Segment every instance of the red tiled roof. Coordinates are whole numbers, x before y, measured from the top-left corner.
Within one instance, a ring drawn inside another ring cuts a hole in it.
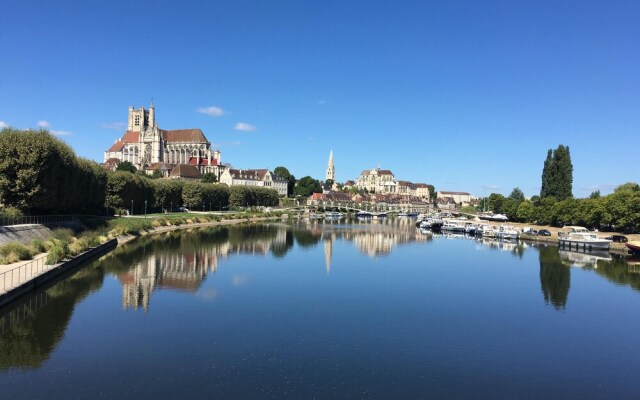
[[[105,161],[105,164],[114,164],[116,165],[121,163],[121,160],[117,158],[110,158]]]
[[[205,165],[203,166],[209,165],[209,162],[207,158],[201,157],[200,158],[200,163],[198,164],[198,157],[191,157],[188,162],[188,164],[192,165]],[[212,158],[211,163],[211,165],[218,165],[218,160]]]
[[[140,132],[128,131],[127,130],[121,140],[121,141],[127,143],[136,143],[140,141]]]
[[[120,140],[116,142],[106,151],[111,152],[117,152],[121,151],[125,144],[125,143]]]
[[[207,141],[203,133],[200,129],[197,128],[193,129],[169,130],[161,130],[164,135],[165,139],[169,142],[185,142],[202,143],[206,143]]]

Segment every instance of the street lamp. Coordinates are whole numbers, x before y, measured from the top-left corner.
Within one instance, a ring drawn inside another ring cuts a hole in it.
[[[172,214],[172,200],[170,203],[170,211]]]
[[[146,213],[147,215],[147,200],[145,200],[145,210],[144,208],[145,218],[147,217]]]
[[[131,215],[133,215],[133,200],[131,200]]]

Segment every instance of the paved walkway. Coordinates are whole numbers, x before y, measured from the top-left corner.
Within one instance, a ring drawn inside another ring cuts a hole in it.
[[[57,266],[58,265],[46,265],[46,261],[47,253],[42,253],[33,257],[33,259],[5,265],[0,265],[0,295],[28,281]]]

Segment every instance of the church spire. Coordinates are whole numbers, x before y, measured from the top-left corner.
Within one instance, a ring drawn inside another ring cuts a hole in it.
[[[331,180],[335,182],[335,171],[333,155],[332,149],[330,152],[327,170],[326,173],[326,179],[324,180]]]

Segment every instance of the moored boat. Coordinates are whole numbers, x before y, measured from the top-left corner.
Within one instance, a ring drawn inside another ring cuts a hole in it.
[[[459,223],[452,221],[445,221],[443,225],[442,226],[442,230],[448,231],[451,232],[463,233],[466,231],[465,230],[464,226]]]
[[[496,237],[496,231],[492,226],[488,225],[481,225],[476,228],[476,236],[481,236],[485,238],[492,238]]]
[[[517,240],[519,236],[519,231],[514,227],[510,225],[500,225],[496,233],[497,237],[501,239],[512,240]]]
[[[633,253],[636,254],[640,254],[640,241],[631,241],[626,243],[625,242],[626,247]]]
[[[560,234],[559,243],[559,247],[569,247],[569,249],[573,248],[592,251],[593,250],[608,250],[610,247],[611,240],[598,238],[596,234],[587,230],[586,228],[577,226],[568,227],[570,232]]]

